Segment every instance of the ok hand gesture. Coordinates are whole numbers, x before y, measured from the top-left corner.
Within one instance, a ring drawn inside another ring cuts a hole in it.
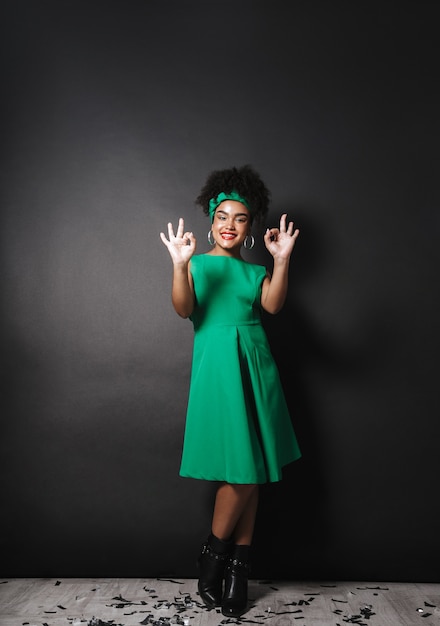
[[[163,232],[160,233],[161,240],[167,247],[173,262],[176,265],[188,263],[195,251],[196,247],[196,239],[192,232],[184,232],[184,221],[182,217],[179,220],[176,236],[174,233],[173,227],[171,223],[168,223],[168,240]]]
[[[299,230],[294,228],[294,223],[290,221],[287,228],[286,223],[287,214],[283,214],[280,219],[280,228],[268,228],[264,236],[264,241],[267,249],[274,258],[283,259],[288,259],[292,252],[297,238],[299,234]]]

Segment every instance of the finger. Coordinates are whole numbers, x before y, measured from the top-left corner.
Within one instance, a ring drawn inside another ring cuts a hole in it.
[[[280,231],[284,233],[285,231],[286,233],[286,222],[287,214],[285,213],[281,215],[280,222]]]
[[[272,234],[271,229],[267,228],[267,229],[264,235],[264,240],[266,244],[269,244],[271,242],[272,238]]]
[[[183,239],[186,243],[186,245],[190,245],[192,240],[194,237],[192,232],[185,232],[183,235]]]
[[[196,246],[196,238],[192,232],[191,233],[190,231],[188,240],[189,244],[188,244],[191,248],[195,250]]]
[[[288,225],[287,232],[288,235],[292,236],[292,235],[294,231],[294,224],[291,220]]]
[[[176,236],[181,238],[183,236],[184,228],[184,222],[183,218],[179,218],[178,227]]]
[[[160,237],[163,243],[168,247],[169,243],[169,242],[164,233],[162,231],[160,234]]]
[[[168,223],[168,228],[169,240],[172,241],[170,240],[175,237],[173,227],[171,222]]]
[[[263,240],[266,247],[266,248],[270,248],[269,247],[272,242],[271,228],[270,230],[268,227],[264,235]]]

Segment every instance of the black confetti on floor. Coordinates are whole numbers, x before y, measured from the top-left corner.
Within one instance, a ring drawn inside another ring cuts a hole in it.
[[[182,585],[185,584],[181,581],[177,581],[172,579],[161,578],[156,579],[159,581],[166,582],[168,582],[176,584]]]
[[[360,609],[361,614],[367,619],[370,619],[371,616],[375,615],[375,614],[372,609],[373,609],[372,605],[367,605]]]
[[[129,601],[123,598],[121,594],[120,595],[113,598],[115,600],[120,600],[120,601],[125,603],[129,603],[132,601]]]
[[[220,622],[220,624],[263,624],[263,622],[256,622],[258,621],[252,619],[248,619],[244,617],[240,617],[236,619],[228,617]]]
[[[273,612],[273,615],[282,615],[293,614],[302,613],[302,609],[296,609],[298,610],[290,611],[279,611]]]
[[[147,602],[143,600],[139,602],[135,602],[128,600],[127,600],[120,595],[113,598],[111,599],[118,601],[116,604],[113,604],[107,605],[108,607],[121,609],[125,608],[129,606],[146,606]]]
[[[94,617],[92,617],[92,619],[88,622],[88,626],[125,626],[122,624],[115,624],[114,620],[106,621],[104,621],[98,618]]]
[[[141,625],[146,626],[170,626],[175,625],[182,626],[186,626],[189,624],[189,620],[183,619],[178,616],[174,616],[170,618],[162,617],[156,618],[151,615],[140,622]]]
[[[210,613],[215,620],[218,615],[217,624],[223,626],[232,624],[236,626],[276,626],[278,621],[289,620],[292,625],[296,620],[299,626],[311,626],[307,607],[317,602],[321,608],[323,596],[334,603],[331,613],[334,617],[328,616],[328,624],[338,626],[354,625],[359,626],[372,626],[377,623],[373,618],[376,614],[372,604],[364,604],[360,598],[353,607],[351,603],[357,596],[367,601],[374,596],[381,595],[390,588],[383,586],[364,586],[355,588],[369,593],[356,593],[344,587],[344,594],[340,585],[334,584],[314,584],[313,588],[327,588],[331,591],[319,592],[294,592],[292,601],[280,603],[291,598],[275,594],[281,590],[271,581],[254,581],[254,584],[267,585],[274,593],[268,592],[267,604],[273,601],[278,610],[273,610],[270,606],[262,604],[261,599],[256,602],[251,600],[245,614],[238,618],[227,618],[222,615],[220,609],[208,609],[201,600],[197,592],[192,595],[174,587],[158,587],[160,591],[146,585],[140,587],[146,595],[144,600],[137,595],[130,600],[131,591],[114,596],[105,606],[121,610],[120,616],[140,616],[133,618],[135,623],[145,626],[195,626],[203,613]],[[75,620],[75,626],[127,626],[114,619],[106,621],[105,612],[98,618]],[[427,619],[436,613],[437,606],[420,598],[417,613],[418,617]],[[187,581],[163,578],[156,581],[184,586]],[[340,599],[333,597],[333,591],[339,588]],[[73,626],[73,618],[66,617],[68,626]],[[43,611],[49,615],[57,614],[55,610]],[[56,608],[66,612],[66,607],[60,604]],[[29,622],[24,622],[22,626],[29,626]],[[101,604],[109,601],[107,596]],[[167,610],[166,616],[159,613]],[[95,591],[102,588],[97,584]],[[56,586],[62,583],[58,580]],[[348,596],[350,601],[344,600]]]

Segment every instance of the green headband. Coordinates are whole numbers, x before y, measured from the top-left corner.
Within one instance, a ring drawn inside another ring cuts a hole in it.
[[[225,200],[232,200],[237,201],[241,203],[250,211],[250,209],[247,201],[236,192],[237,191],[232,190],[231,192],[227,193],[222,192],[218,194],[216,198],[212,198],[209,202],[209,214],[211,218],[211,221],[213,221],[216,208]]]

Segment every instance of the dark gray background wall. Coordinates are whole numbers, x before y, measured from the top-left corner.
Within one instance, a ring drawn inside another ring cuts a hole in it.
[[[272,189],[271,226],[285,209],[302,230],[292,263],[289,299],[282,313],[266,321],[304,456],[286,470],[284,482],[263,489],[256,538],[254,576],[298,579],[438,580],[439,542],[439,286],[439,141],[438,32],[434,3],[284,2],[277,0],[92,1],[4,2],[1,38],[4,58],[2,156],[2,258],[4,401],[1,432],[2,576],[196,576],[195,557],[209,526],[214,485],[178,478],[192,344],[192,324],[177,317],[170,304],[171,264],[158,233],[183,215],[205,252],[208,221],[194,208],[194,199],[210,170],[251,162]],[[247,258],[271,265],[261,240]]]

